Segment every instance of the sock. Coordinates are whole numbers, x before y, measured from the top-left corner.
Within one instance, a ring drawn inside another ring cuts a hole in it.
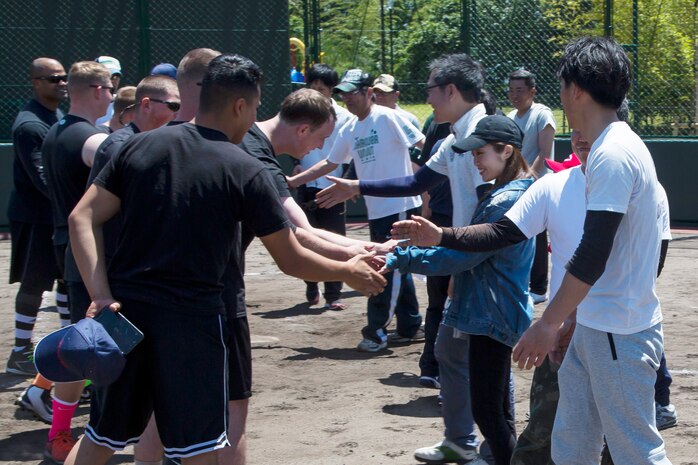
[[[65,402],[53,397],[52,405],[53,419],[48,436],[49,441],[53,440],[60,431],[70,431],[71,426],[71,422],[74,412],[77,408],[78,402],[70,403]]]
[[[163,460],[153,461],[144,461],[136,459],[134,461],[134,465],[161,465],[162,461]]]
[[[31,339],[38,311],[41,301],[41,295],[36,295],[28,293],[20,288],[16,297],[15,308],[15,344],[14,351],[18,352],[30,346],[31,344]]]
[[[71,318],[68,303],[67,287],[64,281],[58,279],[56,289],[56,304],[57,310],[59,314],[61,328],[71,324]]]
[[[50,390],[52,385],[52,383],[39,374],[38,373],[32,383],[32,385],[36,386],[45,390]]]

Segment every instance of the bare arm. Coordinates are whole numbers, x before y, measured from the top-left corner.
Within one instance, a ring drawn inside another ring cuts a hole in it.
[[[119,308],[112,296],[108,282],[104,256],[102,225],[119,211],[121,203],[119,198],[115,196],[105,189],[92,184],[70,215],[69,222],[71,246],[79,271],[92,300],[87,312],[88,317],[94,316],[98,310],[108,305],[115,311]]]
[[[383,289],[386,283],[385,279],[367,263],[371,255],[358,256],[347,262],[334,261],[323,257],[301,246],[289,228],[285,228],[272,234],[259,238],[283,273],[309,281],[344,281],[351,287],[368,296],[380,293]]]
[[[83,163],[88,167],[92,167],[95,155],[101,143],[109,136],[104,133],[99,133],[91,136],[86,140],[82,148],[81,154]]]
[[[339,260],[347,260],[358,254],[363,253],[372,248],[372,243],[356,240],[325,230],[313,227],[310,223],[305,213],[295,201],[292,197],[283,197],[282,204],[287,215],[293,224],[297,226],[296,233],[296,237],[303,246],[312,250],[324,256]]]
[[[336,169],[338,165],[325,159],[317,163],[311,167],[297,175],[288,178],[288,182],[289,186],[294,188],[316,179],[329,173]]]
[[[555,131],[551,125],[546,125],[544,129],[538,133],[538,146],[540,150],[531,168],[532,168],[534,172],[541,174],[545,172],[546,168],[545,160],[552,158],[552,153]]]

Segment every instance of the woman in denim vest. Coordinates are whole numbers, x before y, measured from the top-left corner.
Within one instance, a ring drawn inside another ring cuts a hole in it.
[[[430,275],[453,274],[453,297],[446,307],[436,342],[436,356],[440,366],[445,438],[435,446],[417,449],[415,459],[432,464],[451,463],[485,463],[476,453],[477,440],[471,426],[473,417],[490,447],[497,465],[508,465],[516,439],[514,420],[511,415],[509,389],[512,348],[531,322],[533,310],[528,291],[528,283],[535,246],[532,239],[496,251],[469,253],[439,247],[398,249],[386,257],[386,269]],[[484,181],[494,181],[492,188],[480,201],[470,224],[490,223],[499,220],[534,181],[534,175],[521,155],[523,135],[514,121],[502,116],[488,116],[480,121],[472,135],[452,146],[456,152],[472,152],[473,159]],[[469,391],[471,402],[462,394]]]

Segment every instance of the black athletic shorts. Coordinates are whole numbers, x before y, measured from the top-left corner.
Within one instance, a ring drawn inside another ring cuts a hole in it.
[[[58,268],[59,279],[63,279],[65,274],[65,256],[67,244],[61,244],[59,245],[54,245],[53,248],[54,252],[55,262]]]
[[[229,369],[229,400],[242,400],[251,397],[252,373],[251,347],[249,325],[247,317],[240,317],[236,318],[228,318],[228,327],[229,333],[228,337]]]
[[[54,256],[54,251],[52,242],[53,226],[49,225],[10,221],[11,241],[11,251],[10,284],[20,282],[30,291],[40,292],[53,289],[54,281],[60,277]]]
[[[95,443],[117,451],[137,442],[153,412],[166,455],[171,458],[189,457],[228,446],[227,433],[228,392],[227,381],[227,329],[222,316],[184,314],[115,296],[123,305],[123,314],[144,333],[144,339],[127,357],[127,363],[121,376],[109,386],[95,388],[89,423],[84,433]]]
[[[65,281],[68,291],[68,305],[71,319],[71,323],[76,323],[86,317],[86,312],[92,301],[90,296],[83,282],[69,281]]]

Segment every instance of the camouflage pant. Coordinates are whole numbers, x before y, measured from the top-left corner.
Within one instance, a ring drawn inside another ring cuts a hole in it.
[[[511,465],[554,465],[551,456],[551,437],[559,398],[558,373],[559,366],[551,363],[547,357],[543,364],[534,371],[530,394],[530,416],[528,424],[525,429],[518,438],[511,460]]]

